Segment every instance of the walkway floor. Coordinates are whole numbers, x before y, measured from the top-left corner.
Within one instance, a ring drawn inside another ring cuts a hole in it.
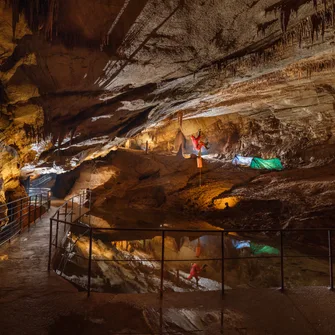
[[[70,284],[53,273],[48,274],[47,269],[49,216],[56,210],[53,206],[51,211],[29,231],[23,234],[9,244],[4,245],[0,249],[0,265],[0,335],[15,334],[149,334],[157,333],[182,334],[220,334],[222,309],[223,311],[224,334],[335,334],[335,293],[319,287],[299,289],[282,294],[278,291],[265,289],[233,290],[226,293],[223,303],[218,292],[176,293],[166,293],[162,305],[156,294],[132,295],[93,294],[88,300],[85,292],[79,292]]]

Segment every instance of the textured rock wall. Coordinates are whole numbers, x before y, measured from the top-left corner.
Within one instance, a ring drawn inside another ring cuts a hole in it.
[[[333,74],[331,70],[321,76],[317,74],[310,78],[300,79],[285,78],[281,83],[259,82],[243,84],[236,88],[219,93],[221,100],[216,107],[209,106],[206,102],[200,104],[199,110],[195,110],[190,117],[185,109],[182,130],[188,141],[188,150],[191,148],[190,135],[196,133],[200,127],[211,144],[210,153],[217,154],[223,157],[231,158],[236,154],[260,156],[264,158],[279,157],[287,164],[294,166],[299,164],[317,161],[321,164],[334,159],[334,141],[335,123]],[[143,146],[147,139],[153,148],[166,149],[171,148],[175,137],[180,127],[175,113],[174,118],[166,122],[138,137],[139,144]]]
[[[91,0],[76,1],[54,0],[39,2],[10,1],[0,0],[0,65],[1,141],[7,145],[14,145],[25,168],[24,173],[62,172],[75,168],[84,162],[107,154],[140,133],[155,130],[150,136],[151,146],[168,149],[168,142],[173,143],[176,114],[183,111],[187,136],[197,131],[199,122],[212,144],[212,153],[229,157],[238,152],[266,157],[279,156],[289,165],[320,158],[320,163],[332,158],[334,112],[333,108],[334,92],[333,70],[335,63],[333,51],[334,35],[334,9],[332,1],[289,0],[285,1],[267,0],[252,1],[188,0],[95,1]]]
[[[15,42],[13,42],[11,24],[11,12],[1,4],[0,9],[0,14],[1,18],[0,25],[0,106],[0,205],[6,201],[13,200],[26,194],[19,181],[21,170],[24,164],[30,164],[35,161],[36,155],[34,148],[34,144],[38,142],[39,136],[44,125],[43,108],[27,100],[39,95],[38,88],[25,80],[22,74],[25,68],[36,66],[36,60],[35,55],[31,53],[13,63],[13,67],[9,66],[12,60],[16,58],[17,51]],[[30,33],[22,17],[16,25],[16,37],[20,39]],[[2,218],[6,215],[7,209],[3,206],[0,214]]]

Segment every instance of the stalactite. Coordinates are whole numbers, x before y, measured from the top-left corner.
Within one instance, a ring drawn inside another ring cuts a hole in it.
[[[314,39],[315,35],[317,40],[321,32],[322,39],[324,38],[326,22],[325,21],[325,17],[324,13],[320,12],[319,12],[317,13],[316,13],[311,16],[311,20],[312,30],[311,34],[312,44],[314,41]]]
[[[52,40],[53,34],[53,28],[55,20],[55,18],[57,11],[57,0],[49,0],[49,4],[48,15],[45,24],[45,30],[44,28],[46,39],[51,40]]]
[[[283,5],[281,9],[281,25],[282,31],[284,34],[286,33],[290,18],[292,11],[292,7],[288,5]]]
[[[19,21],[20,9],[19,4],[19,0],[12,0],[12,28],[13,38],[15,41],[16,26]]]
[[[263,23],[257,25],[257,36],[261,31],[264,36],[266,31],[269,27],[270,27],[279,20],[277,19],[277,18],[270,21]]]
[[[2,105],[7,103],[9,100],[4,87],[1,81],[0,82],[0,106],[2,106]]]
[[[26,137],[32,142],[34,142],[36,141],[38,132],[36,132],[34,126],[24,123],[23,128],[25,132]]]
[[[72,145],[72,142],[76,132],[77,128],[75,127],[71,129],[70,136],[70,145]]]
[[[65,138],[67,131],[63,129],[62,128],[59,134],[58,141],[58,148],[60,148]]]
[[[30,1],[22,0],[9,0],[8,3],[12,8],[12,19],[13,39],[15,39],[16,26],[19,21],[20,15],[23,14],[28,25],[30,29],[34,32],[44,28],[45,34],[47,39],[51,40],[54,33],[54,26],[57,20],[58,12],[58,0],[28,0]]]

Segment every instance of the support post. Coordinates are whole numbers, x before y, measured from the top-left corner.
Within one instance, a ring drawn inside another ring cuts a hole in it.
[[[58,238],[59,222],[59,209],[57,212],[57,217],[56,232],[55,241],[56,247],[57,249],[58,243]]]
[[[65,207],[65,214],[64,221],[67,222],[67,216],[68,206],[68,202],[66,202]],[[64,233],[66,230],[66,224],[64,224]]]
[[[281,255],[280,253],[281,261],[281,290],[283,293],[284,289],[284,254],[283,237],[283,230],[281,230],[280,233],[280,241]]]
[[[72,197],[71,213],[71,224],[73,222],[73,218],[74,206],[74,201]]]
[[[222,283],[222,300],[224,296],[224,231],[222,231],[221,234],[221,254],[222,262],[221,267],[222,265],[221,273],[222,271],[221,275]]]
[[[20,227],[20,234],[22,231],[22,198],[20,201],[20,213],[19,217]]]
[[[79,196],[79,219],[81,217],[81,213],[82,199],[82,193],[80,193]]]
[[[67,222],[67,218],[68,206],[68,202],[66,202],[65,205],[65,214],[64,221]]]
[[[333,259],[332,236],[332,231],[330,230],[328,231],[328,235],[329,253],[329,263],[330,281],[330,290],[332,290],[334,289],[333,276]]]
[[[51,262],[52,246],[52,219],[50,219],[50,228],[49,245],[49,251],[48,268],[48,272],[50,272],[51,268]]]
[[[162,251],[161,260],[161,276],[160,293],[160,299],[164,298],[163,297],[164,283],[164,263],[165,255],[164,257],[165,249],[165,232],[163,229],[162,234],[162,248],[161,253]]]
[[[48,191],[47,194],[47,198],[48,212],[50,210],[51,204],[51,191]]]
[[[146,146],[145,153],[148,154],[149,147],[148,142],[147,140],[146,142]]]
[[[88,211],[89,221],[89,225],[91,225],[91,213],[90,215],[91,207],[91,199],[92,191],[90,190],[88,190],[89,193],[87,199],[88,197]]]
[[[91,207],[92,195],[92,191],[91,190],[87,191],[89,192],[89,213],[91,211]]]
[[[39,210],[40,214],[39,212],[40,217],[39,217],[41,222],[42,218],[42,207],[43,201],[42,192],[39,197]]]
[[[92,256],[92,246],[93,230],[94,229],[90,228],[90,235],[89,248],[88,271],[88,287],[87,294],[88,298],[90,296],[91,286],[91,274]]]
[[[34,210],[34,224],[36,220],[36,215],[37,201],[37,195],[35,195]]]
[[[30,209],[31,205],[31,196],[29,196],[28,203],[28,232],[30,229],[30,218],[31,220],[30,214],[31,210],[30,212],[31,207]]]

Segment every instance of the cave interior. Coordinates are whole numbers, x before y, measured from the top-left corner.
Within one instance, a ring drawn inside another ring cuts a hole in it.
[[[29,195],[29,187],[50,188],[55,204],[67,200],[86,189],[91,191],[92,224],[99,227],[241,230],[256,229],[264,231],[252,237],[239,233],[230,243],[231,255],[239,254],[235,240],[278,248],[278,237],[266,231],[273,229],[333,229],[335,216],[335,0],[14,0],[0,0],[0,230],[8,224],[9,202]],[[323,231],[294,233],[289,238],[293,253],[307,255],[323,251],[328,242]],[[247,266],[232,266],[227,285],[231,287],[246,287],[250,284],[268,287],[279,284],[272,278],[263,279],[260,269]],[[157,237],[121,234],[113,245],[114,257],[135,249],[154,254],[159,250]],[[166,247],[170,256],[186,257],[201,244],[214,247],[201,251],[208,255],[218,252],[216,242],[199,235],[182,242],[177,238],[168,238]],[[299,271],[294,268],[287,285],[324,283],[328,263],[298,263]],[[108,291],[139,292],[158,289],[153,282],[137,286],[122,267],[107,270]],[[207,289],[220,281],[214,265],[209,264]],[[111,251],[102,237],[95,241],[96,252],[103,255]],[[78,263],[67,275],[80,273]],[[88,241],[76,245],[83,253]],[[312,265],[318,268],[318,275],[310,275]],[[300,278],[295,272],[309,272]],[[138,242],[124,245],[123,240]],[[186,272],[189,265],[180,268]]]

